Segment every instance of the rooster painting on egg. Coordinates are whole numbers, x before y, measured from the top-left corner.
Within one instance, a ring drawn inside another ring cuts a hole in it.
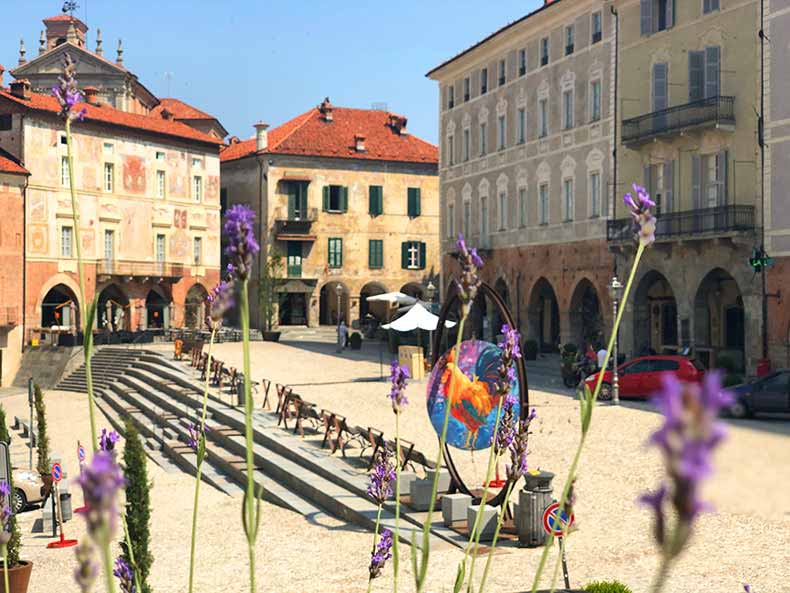
[[[458,362],[455,361],[455,351],[453,347],[437,361],[429,379],[427,406],[430,419],[437,434],[441,434],[446,405],[450,404],[450,415],[446,441],[449,446],[465,450],[480,450],[490,447],[494,429],[499,398],[496,387],[499,376],[498,371],[501,361],[502,349],[493,343],[477,340],[471,340],[460,343]],[[520,385],[517,377],[511,386],[511,392],[520,403]],[[516,404],[513,412],[518,416],[520,405]]]

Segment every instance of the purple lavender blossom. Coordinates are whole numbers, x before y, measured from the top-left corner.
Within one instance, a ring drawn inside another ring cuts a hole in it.
[[[235,304],[233,296],[233,282],[230,280],[223,280],[214,287],[209,293],[206,299],[209,310],[208,319],[210,327],[217,328],[221,323],[226,312],[232,308]]]
[[[200,453],[201,446],[205,449],[205,435],[209,430],[208,426],[204,425],[202,432],[200,425],[196,423],[192,423],[188,428],[187,445],[196,452]]]
[[[120,468],[116,462],[114,452],[101,450],[94,453],[91,463],[84,466],[78,480],[82,488],[86,509],[85,516],[88,532],[98,546],[108,545],[114,535],[116,526],[118,513],[117,499],[118,491],[125,485],[125,480]]]
[[[98,577],[99,573],[99,566],[95,556],[95,550],[89,538],[85,538],[76,549],[76,554],[78,566],[74,573],[75,581],[80,588],[81,593],[90,593],[93,589],[93,585]]]
[[[634,184],[633,188],[636,198],[630,193],[624,195],[624,203],[630,210],[634,222],[633,229],[635,240],[646,247],[655,242],[656,219],[649,210],[657,205],[651,198],[647,191],[641,186]]]
[[[514,409],[518,399],[510,392],[504,399],[502,409],[502,415],[499,423],[494,445],[497,454],[500,454],[508,449],[512,443],[516,435],[516,422]]]
[[[654,395],[652,400],[664,416],[664,424],[650,437],[650,442],[659,448],[663,456],[667,477],[656,492],[642,496],[639,502],[653,509],[655,516],[655,535],[657,543],[672,557],[677,556],[683,548],[691,533],[694,521],[700,513],[709,509],[709,505],[699,498],[701,482],[713,472],[711,460],[714,449],[721,443],[725,435],[724,427],[717,419],[720,412],[732,402],[732,394],[722,390],[720,372],[709,372],[701,385],[680,383],[673,375],[665,375],[663,389]],[[667,550],[665,501],[669,500],[677,516],[677,536],[672,538],[672,546]]]
[[[391,550],[393,543],[393,533],[388,529],[384,529],[381,534],[380,540],[374,549],[371,555],[371,560],[369,568],[370,580],[374,579],[380,576],[385,566],[387,560],[392,557]]]
[[[6,481],[0,484],[0,545],[5,546],[10,540],[12,533],[11,519],[13,515],[11,507],[11,502],[12,498],[10,486]]]
[[[85,107],[78,111],[75,111],[76,106],[83,98],[82,93],[77,89],[76,74],[76,64],[68,53],[65,53],[63,57],[63,76],[59,77],[59,85],[53,87],[52,92],[55,97],[58,101],[61,107],[60,116],[71,121],[82,120],[87,112]]]
[[[520,420],[518,426],[515,436],[510,446],[511,464],[506,467],[507,476],[509,480],[516,481],[526,474],[528,470],[527,456],[528,452],[528,446],[529,428],[532,421],[536,416],[536,412],[534,408],[526,418]]]
[[[381,506],[392,494],[391,484],[396,478],[396,472],[391,460],[391,454],[385,446],[379,450],[372,470],[369,476],[370,482],[367,489],[367,493]]]
[[[745,584],[743,585],[744,589],[744,592],[747,593],[752,593],[752,590],[750,585],[749,584]]]
[[[235,205],[227,211],[225,218],[224,232],[228,239],[228,244],[224,251],[230,262],[227,270],[237,279],[242,282],[248,279],[252,270],[252,263],[254,256],[261,250],[255,238],[254,227],[255,213],[245,205]]]
[[[104,427],[101,432],[99,446],[100,450],[109,452],[114,451],[116,443],[120,440],[120,436],[117,432],[113,430],[108,432]]]
[[[118,579],[120,587],[121,593],[135,593],[136,589],[134,581],[134,574],[131,567],[123,557],[118,557],[115,561],[115,566],[112,574]]]
[[[408,367],[400,365],[395,359],[391,365],[391,389],[389,396],[392,402],[393,410],[396,413],[400,413],[408,403],[405,393],[407,382],[410,377],[410,373]]]
[[[468,248],[465,241],[463,234],[459,234],[457,242],[457,246],[459,251],[459,260],[461,267],[461,278],[458,282],[459,294],[462,304],[462,313],[464,316],[468,314],[471,303],[475,300],[481,281],[478,271],[483,265],[483,261],[475,248]]]
[[[518,331],[512,328],[507,324],[503,324],[501,332],[505,338],[498,345],[502,349],[501,362],[498,370],[499,376],[499,380],[497,383],[497,394],[504,395],[510,393],[513,384],[516,380],[517,374],[515,363],[516,359],[521,358],[520,345],[520,335]]]
[[[576,478],[574,478],[570,486],[565,502],[563,506],[563,511],[567,517],[571,517],[573,515],[573,511],[576,500],[576,489],[575,491]]]

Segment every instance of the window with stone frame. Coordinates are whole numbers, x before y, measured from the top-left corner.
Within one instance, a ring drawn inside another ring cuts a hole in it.
[[[522,228],[526,227],[527,223],[527,187],[522,187],[518,189],[519,199],[519,226]]]
[[[592,13],[591,18],[591,26],[592,36],[591,43],[596,44],[602,40],[602,15],[600,11]]]
[[[590,122],[598,122],[601,118],[601,79],[591,81],[590,86]]]
[[[507,230],[508,224],[507,225],[508,215],[508,196],[507,191],[501,190],[499,193],[499,202],[498,206],[499,214],[499,231],[503,231]]]
[[[572,129],[574,124],[574,111],[573,90],[567,90],[562,93],[563,109],[563,128],[566,130]]]
[[[568,222],[572,221],[574,217],[574,182],[572,178],[568,178],[563,181],[563,221]]]
[[[517,110],[517,118],[518,122],[517,133],[517,144],[524,144],[526,140],[526,108],[522,107]]]
[[[538,103],[539,132],[539,137],[543,138],[547,136],[549,132],[548,113],[548,99],[544,98],[541,98]]]
[[[590,173],[589,180],[590,204],[590,216],[594,218],[600,216],[601,212],[601,195],[600,172],[595,171]]]
[[[70,226],[61,226],[61,257],[68,258],[73,257],[73,228]]]
[[[545,183],[540,185],[539,189],[538,216],[540,225],[545,225],[549,224],[549,185]]]

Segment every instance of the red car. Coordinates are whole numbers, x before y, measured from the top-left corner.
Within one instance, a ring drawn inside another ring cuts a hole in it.
[[[651,395],[662,387],[662,378],[663,373],[673,373],[679,380],[689,383],[696,383],[701,381],[705,372],[704,367],[696,360],[681,356],[659,355],[653,355],[634,359],[625,363],[618,368],[619,397],[638,397]],[[598,399],[602,401],[608,401],[612,399],[612,371],[608,370],[603,373],[603,380]],[[594,373],[584,381],[591,391],[595,389],[598,373]]]

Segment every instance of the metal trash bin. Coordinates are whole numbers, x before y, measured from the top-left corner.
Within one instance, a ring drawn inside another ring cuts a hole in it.
[[[64,523],[72,519],[73,515],[72,506],[72,495],[69,493],[60,493],[60,501],[62,518]]]
[[[520,547],[536,547],[544,544],[547,536],[542,524],[542,519],[544,511],[553,501],[551,482],[555,474],[548,472],[542,471],[536,474],[526,473],[525,478],[526,483],[524,489],[519,492],[519,500],[518,513],[516,517],[516,524]]]

